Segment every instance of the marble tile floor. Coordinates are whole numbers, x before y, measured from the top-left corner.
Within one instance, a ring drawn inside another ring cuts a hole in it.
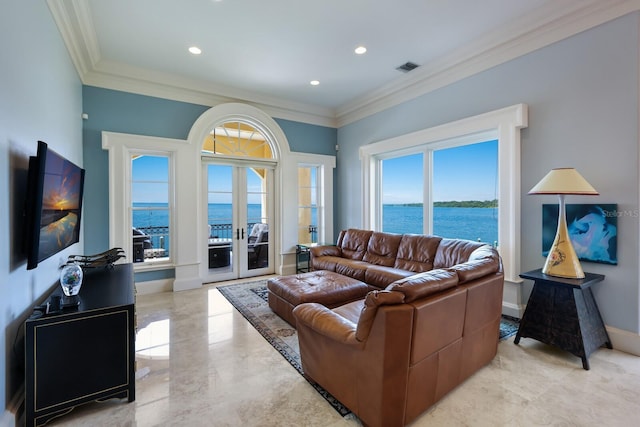
[[[360,422],[352,417],[342,418],[227,301],[213,285],[198,290],[137,296],[138,319],[136,401],[114,400],[81,406],[47,424],[54,426],[361,426]],[[517,347],[512,338],[499,343],[498,354],[491,364],[478,372],[418,418],[411,426],[634,426],[640,418],[640,357],[602,348],[590,355],[591,371],[583,370],[579,358],[524,337]]]

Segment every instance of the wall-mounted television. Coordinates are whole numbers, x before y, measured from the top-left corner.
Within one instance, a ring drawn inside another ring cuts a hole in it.
[[[37,268],[38,263],[79,241],[85,170],[48,148],[46,142],[38,141],[37,156],[29,158],[29,165],[26,201],[26,237],[27,269]]]

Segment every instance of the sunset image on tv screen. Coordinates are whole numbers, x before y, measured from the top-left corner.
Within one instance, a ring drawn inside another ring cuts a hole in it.
[[[72,163],[49,151],[46,160],[43,191],[43,203],[42,208],[39,253],[43,255],[52,253],[68,246],[78,240],[78,222],[80,214],[82,183],[82,170]]]

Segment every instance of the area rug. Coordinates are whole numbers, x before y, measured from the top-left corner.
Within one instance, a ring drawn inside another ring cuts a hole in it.
[[[266,279],[257,281],[220,286],[217,289],[279,353],[302,375],[303,373],[298,344],[297,332],[294,328],[271,311],[268,305]],[[320,386],[310,382],[313,387],[329,402],[334,409],[344,417],[350,415],[351,411]],[[518,327],[518,319],[502,316],[500,327],[500,340],[504,339],[516,334]]]

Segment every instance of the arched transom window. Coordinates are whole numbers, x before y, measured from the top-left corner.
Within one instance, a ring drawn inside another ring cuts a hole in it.
[[[204,141],[202,147],[202,151],[204,155],[243,157],[262,159],[274,159],[273,151],[266,137],[261,131],[250,124],[238,121],[228,121],[214,127]]]

